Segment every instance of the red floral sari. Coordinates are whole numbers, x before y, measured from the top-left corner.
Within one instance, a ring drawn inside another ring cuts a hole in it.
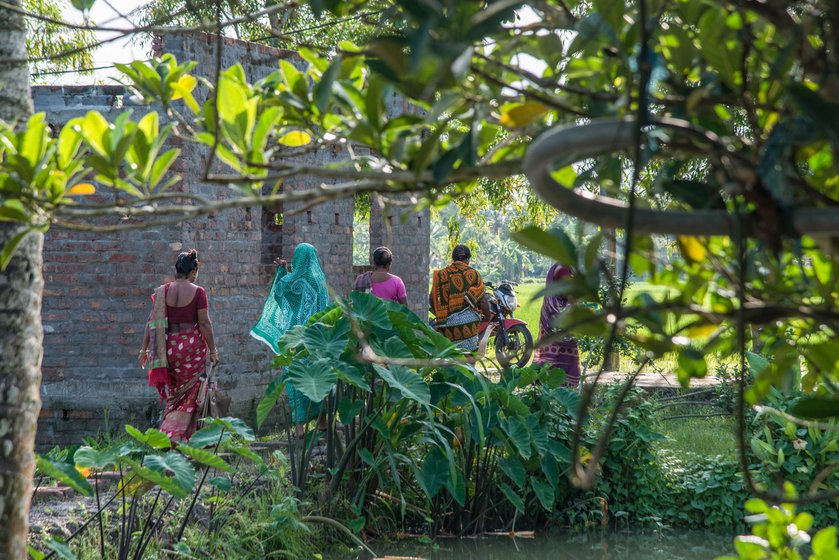
[[[167,386],[168,392],[164,417],[160,430],[168,434],[173,441],[188,441],[196,429],[200,414],[196,413],[200,384],[200,376],[205,370],[207,354],[207,345],[196,324],[188,331],[167,334],[167,350],[168,368],[171,380]]]
[[[152,361],[149,371],[149,385],[156,387],[166,403],[160,430],[167,434],[173,442],[187,442],[196,429],[200,416],[198,400],[201,383],[201,374],[205,371],[207,355],[207,345],[196,324],[190,330],[174,333],[167,333],[168,324],[165,300],[169,284],[157,289],[152,299],[154,304],[149,324],[151,345],[150,352]]]

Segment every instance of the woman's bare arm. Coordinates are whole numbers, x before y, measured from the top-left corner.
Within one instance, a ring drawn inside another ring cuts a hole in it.
[[[208,309],[198,309],[198,321],[199,329],[207,344],[210,352],[210,360],[213,365],[216,365],[219,361],[219,357],[218,350],[215,343],[212,323],[209,316]]]
[[[140,351],[138,360],[141,368],[145,368],[147,362],[148,356],[148,350],[150,343],[150,332],[149,327],[147,322],[144,331],[144,337],[141,351]]]

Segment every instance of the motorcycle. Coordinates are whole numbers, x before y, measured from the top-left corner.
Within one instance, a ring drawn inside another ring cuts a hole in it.
[[[519,307],[513,287],[517,283],[509,281],[502,281],[496,288],[491,282],[485,282],[485,286],[493,291],[486,294],[489,305],[489,318],[481,322],[479,333],[479,339],[484,350],[489,338],[494,336],[494,346],[497,360],[503,368],[512,365],[524,367],[530,359],[534,348],[533,338],[527,326],[526,322],[513,317],[514,310]]]

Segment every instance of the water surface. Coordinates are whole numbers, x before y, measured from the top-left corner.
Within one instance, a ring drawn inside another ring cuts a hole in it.
[[[673,531],[656,532],[619,531],[583,533],[557,532],[532,538],[489,537],[461,539],[438,539],[434,546],[413,541],[405,541],[398,543],[371,543],[373,550],[381,556],[404,557],[429,560],[513,560],[517,559],[546,560],[711,560],[718,556],[733,552],[733,535],[699,531]]]

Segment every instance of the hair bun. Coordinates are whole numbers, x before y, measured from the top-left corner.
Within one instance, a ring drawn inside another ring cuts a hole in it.
[[[198,257],[197,250],[193,248],[187,253],[187,257],[192,261],[197,260]]]

